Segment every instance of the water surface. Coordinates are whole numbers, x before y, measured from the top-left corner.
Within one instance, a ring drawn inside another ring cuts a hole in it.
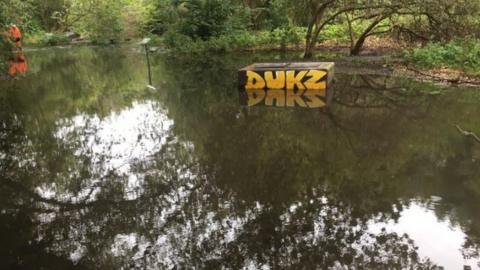
[[[478,270],[480,234],[480,144],[458,132],[456,126],[480,133],[480,89],[447,88],[405,79],[343,72],[341,64],[337,70],[337,80],[329,95],[329,107],[320,109],[266,107],[245,107],[237,88],[236,70],[253,62],[276,60],[295,60],[296,55],[254,54],[237,54],[184,59],[157,55],[152,57],[153,84],[158,90],[147,89],[148,76],[144,54],[135,48],[95,48],[81,47],[27,52],[29,70],[25,77],[0,82],[0,260],[3,269],[190,269],[348,269],[460,269],[467,266]]]

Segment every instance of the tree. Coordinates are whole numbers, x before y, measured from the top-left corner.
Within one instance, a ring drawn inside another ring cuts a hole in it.
[[[152,27],[153,32],[159,34],[167,33],[184,35],[193,40],[206,40],[212,37],[216,37],[236,29],[244,28],[245,24],[237,19],[242,16],[240,5],[233,1],[211,0],[162,0],[157,2],[153,12]]]
[[[35,10],[35,15],[38,21],[43,29],[49,32],[56,30],[60,27],[59,22],[53,15],[57,12],[63,10],[64,6],[67,4],[68,0],[44,0],[42,1],[35,1],[34,4]]]
[[[420,33],[415,36],[422,36],[432,40],[447,41],[457,37],[461,37],[472,36],[479,37],[480,32],[478,30],[480,26],[480,22],[478,18],[480,11],[480,1],[456,0],[458,1],[444,0],[429,0],[423,1],[417,0],[413,9],[408,19],[402,26],[408,29],[412,29],[411,33]]]
[[[319,36],[326,25],[334,23],[340,16],[346,14],[347,22],[349,26],[351,43],[351,55],[358,55],[366,39],[370,36],[388,32],[389,28],[381,24],[388,19],[394,14],[409,14],[412,12],[403,8],[411,9],[412,1],[406,0],[407,1],[363,0],[347,0],[343,1],[337,0],[307,0],[303,2],[303,8],[308,10],[308,22],[306,38],[306,44],[304,58],[310,58],[318,40]],[[351,25],[354,21],[368,21],[368,25],[363,29],[355,42],[354,32]]]
[[[350,54],[355,56],[359,54],[367,38],[374,35],[384,34],[392,30],[391,24],[385,22],[390,19],[392,15],[401,10],[403,6],[402,6],[401,2],[390,3],[386,3],[386,1],[377,1],[374,7],[366,10],[353,10],[344,14],[347,22],[350,41]],[[360,21],[361,29],[357,38],[356,35],[353,24]],[[368,1],[371,3],[376,1]]]
[[[4,27],[11,23],[17,24],[22,30],[29,30],[33,25],[34,9],[34,0],[28,0],[24,1],[16,0],[0,0],[0,27]]]

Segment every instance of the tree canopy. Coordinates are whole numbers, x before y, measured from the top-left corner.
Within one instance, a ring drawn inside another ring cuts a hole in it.
[[[270,34],[277,43],[297,42],[305,48],[305,57],[310,57],[318,42],[332,38],[331,32],[350,43],[350,54],[355,55],[360,53],[366,40],[372,36],[386,36],[400,40],[427,42],[428,41],[450,41],[454,38],[479,37],[480,1],[454,0],[402,0],[398,1],[388,0],[219,0],[27,0],[0,0],[0,26],[15,23],[28,33],[56,33],[75,32],[94,40],[122,40],[148,35],[157,36],[165,41],[166,46],[174,47],[180,44],[217,39],[216,43],[227,42],[240,44],[248,43],[249,34],[253,40],[265,38],[256,34],[261,30]],[[301,36],[301,38],[290,38],[293,36]]]

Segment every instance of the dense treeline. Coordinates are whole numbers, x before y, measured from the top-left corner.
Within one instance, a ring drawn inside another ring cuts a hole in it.
[[[240,48],[254,48],[270,45],[285,47],[295,45],[304,49],[306,58],[311,55],[318,42],[326,40],[336,40],[350,45],[351,54],[356,55],[360,53],[366,40],[372,36],[381,36],[411,42],[445,42],[460,38],[477,38],[480,34],[480,0],[471,1],[467,0],[0,0],[0,24],[5,26],[11,23],[15,23],[32,36],[38,36],[32,40],[54,43],[65,39],[65,33],[77,33],[87,39],[97,41],[119,41],[149,35],[155,37],[166,46],[191,52],[204,49],[220,50]]]

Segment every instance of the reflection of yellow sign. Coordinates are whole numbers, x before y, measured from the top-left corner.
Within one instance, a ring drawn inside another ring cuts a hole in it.
[[[298,71],[290,70],[286,71],[266,71],[263,76],[254,71],[246,71],[247,78],[247,82],[244,89],[287,89],[291,90],[296,89],[303,90],[307,89],[314,90],[325,90],[327,85],[325,78],[328,72],[321,70],[308,70]]]
[[[326,95],[326,90],[278,90],[271,90],[256,89],[252,90],[247,90],[241,93],[243,96],[243,104],[249,106],[262,106],[289,107],[318,108],[322,108],[326,105],[323,99]]]

